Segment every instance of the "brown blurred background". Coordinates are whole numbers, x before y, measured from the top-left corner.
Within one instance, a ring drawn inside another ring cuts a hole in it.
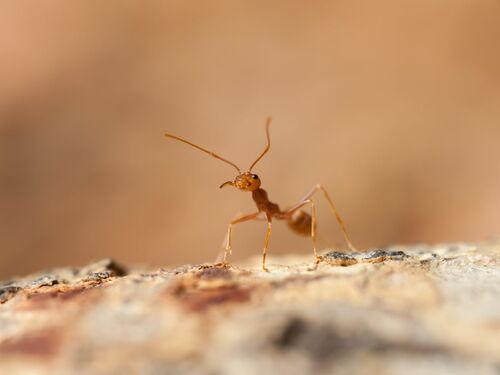
[[[81,263],[109,256],[126,263],[164,265],[215,260],[229,221],[238,212],[253,212],[251,196],[230,188],[218,190],[219,184],[234,177],[234,169],[197,151],[163,138],[164,131],[176,133],[215,151],[246,168],[265,145],[264,119],[273,114],[271,153],[255,168],[272,199],[286,208],[319,181],[327,186],[344,216],[356,245],[364,248],[404,242],[426,242],[488,239],[500,233],[499,175],[500,97],[500,4],[498,0],[315,1],[97,1],[3,1],[0,14],[0,278],[53,266]],[[260,254],[265,223],[246,223],[236,228],[233,260]],[[276,225],[271,242],[271,254],[311,252],[309,239],[295,236],[283,224]],[[321,247],[343,245],[339,233],[322,200],[318,197]]]

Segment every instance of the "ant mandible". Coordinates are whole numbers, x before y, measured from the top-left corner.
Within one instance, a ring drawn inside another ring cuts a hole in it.
[[[252,193],[252,197],[259,211],[238,217],[229,223],[223,260],[223,265],[228,265],[227,257],[231,252],[231,243],[232,229],[233,225],[252,220],[257,220],[261,214],[264,214],[267,221],[267,231],[264,243],[262,259],[262,270],[269,271],[266,267],[266,258],[272,227],[272,219],[282,220],[286,220],[290,228],[295,232],[302,235],[310,235],[312,239],[313,248],[316,264],[322,259],[317,255],[316,236],[316,219],[315,204],[312,198],[316,192],[321,191],[325,198],[341,229],[346,242],[348,246],[352,251],[356,250],[352,244],[343,221],[330,196],[326,189],[320,184],[316,185],[308,192],[295,204],[289,208],[283,211],[274,203],[269,200],[267,192],[261,188],[261,181],[258,175],[252,173],[253,168],[264,156],[270,150],[270,141],[269,128],[272,118],[268,116],[265,127],[267,140],[267,145],[264,150],[251,165],[247,172],[242,172],[240,168],[235,164],[210,151],[179,137],[172,134],[166,133],[164,136],[180,141],[208,154],[213,157],[222,161],[234,167],[239,172],[233,181],[224,182],[220,187],[231,186],[243,191]],[[311,215],[300,209],[309,204],[311,208]]]

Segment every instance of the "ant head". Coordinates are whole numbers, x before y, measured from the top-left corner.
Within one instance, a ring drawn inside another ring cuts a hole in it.
[[[270,141],[269,128],[271,121],[271,117],[268,117],[266,121],[265,130],[266,131],[267,145],[264,150],[250,166],[247,172],[242,173],[239,167],[232,162],[204,148],[184,139],[172,134],[166,133],[165,136],[184,143],[210,155],[211,156],[228,164],[235,168],[239,173],[233,181],[228,181],[222,184],[219,188],[229,185],[233,186],[242,191],[253,191],[258,189],[261,185],[259,177],[251,172],[253,168],[263,157],[270,149]]]
[[[221,188],[228,185],[233,186],[242,191],[253,191],[258,189],[261,185],[261,181],[258,175],[252,173],[252,172],[248,171],[240,174],[232,181],[228,181],[222,184],[220,187]]]

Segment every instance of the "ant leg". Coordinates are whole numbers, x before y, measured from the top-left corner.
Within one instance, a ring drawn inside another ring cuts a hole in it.
[[[311,220],[312,218],[311,227],[311,235],[313,246],[313,250],[316,262],[318,262],[319,258],[317,252],[316,229],[316,211],[315,204],[314,200],[310,199],[305,200],[295,205],[289,210],[285,211],[285,215],[288,217],[291,217],[295,211],[301,208],[307,204],[311,204]]]
[[[262,267],[263,271],[268,272],[269,272],[265,265],[266,261],[267,251],[272,228],[272,224],[271,219],[268,218],[268,227],[264,244],[262,262]]]
[[[348,234],[345,224],[338,211],[329,194],[325,188],[320,184],[318,184],[313,188],[295,205],[290,208],[285,212],[292,213],[307,203],[310,199],[318,190],[322,191],[331,211],[335,217],[342,231],[345,240],[347,244],[351,251],[356,251],[356,249],[352,243]]]
[[[311,236],[313,244],[313,249],[316,262],[318,261],[317,247],[316,236],[316,213],[315,204],[313,200],[312,199],[310,200],[311,206],[311,216],[312,220],[311,225]]]
[[[254,220],[257,218],[260,213],[261,212],[255,212],[257,213],[248,214],[240,217],[231,221],[228,227],[227,238],[224,255],[222,264],[228,264],[227,260],[227,256],[228,254],[232,254],[231,242],[232,234],[232,227],[233,225],[247,221]]]
[[[329,194],[325,188],[320,184],[319,183],[316,187],[316,188],[322,191],[329,205],[332,212],[336,218],[336,219],[338,223],[341,228],[344,238],[347,244],[351,251],[357,251],[357,250],[352,243],[348,234],[345,224],[338,211]]]

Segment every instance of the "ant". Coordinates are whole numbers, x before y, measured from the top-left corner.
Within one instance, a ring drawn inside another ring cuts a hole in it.
[[[267,272],[266,263],[266,259],[272,228],[272,219],[283,220],[287,220],[289,228],[300,235],[311,235],[316,265],[322,258],[317,254],[316,241],[316,217],[315,204],[312,198],[316,192],[321,191],[325,198],[342,231],[345,240],[348,246],[352,251],[356,251],[351,242],[344,223],[329,194],[325,188],[320,184],[316,185],[308,192],[295,204],[286,210],[282,211],[279,206],[269,200],[267,192],[261,188],[261,180],[257,174],[252,173],[252,169],[264,156],[270,149],[270,140],[269,127],[272,119],[268,116],[265,126],[267,145],[264,150],[251,165],[247,172],[242,172],[238,166],[230,161],[214,153],[188,141],[172,134],[166,133],[165,136],[187,144],[201,151],[234,167],[239,172],[233,181],[225,182],[219,187],[232,186],[242,191],[252,193],[252,197],[259,211],[238,217],[230,222],[228,227],[224,255],[222,265],[228,266],[227,256],[232,253],[231,241],[233,225],[252,220],[258,220],[260,215],[264,214],[267,221],[267,231],[264,243],[262,259],[262,269]],[[309,204],[311,208],[311,213],[309,214],[300,209]]]

